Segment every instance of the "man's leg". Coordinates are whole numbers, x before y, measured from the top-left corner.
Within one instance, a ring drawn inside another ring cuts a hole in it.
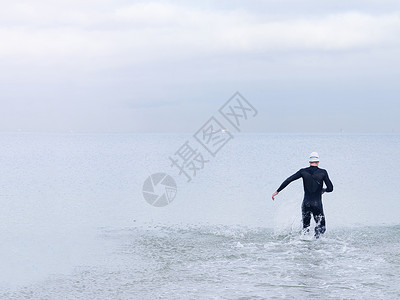
[[[307,205],[308,204],[303,202],[302,207],[302,215],[303,229],[303,233],[305,233],[309,232],[309,229],[311,217],[311,212],[310,207]]]
[[[325,218],[322,206],[322,202],[321,205],[314,210],[313,212],[313,216],[316,223],[315,232],[315,237],[317,238],[326,231],[326,227]]]

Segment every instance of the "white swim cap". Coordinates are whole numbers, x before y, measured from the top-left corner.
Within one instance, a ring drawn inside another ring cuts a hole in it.
[[[319,162],[319,156],[317,152],[313,152],[310,154],[309,161],[310,162]]]

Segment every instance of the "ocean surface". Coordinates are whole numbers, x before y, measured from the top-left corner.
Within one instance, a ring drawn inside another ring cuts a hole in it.
[[[212,157],[190,134],[11,134],[0,134],[0,299],[400,299],[400,202],[398,180],[400,173],[400,135],[319,135],[237,134]],[[327,224],[327,231],[321,239],[300,235],[302,190],[302,181],[293,182],[272,201],[270,196],[285,179],[307,164],[307,155],[314,150],[320,153],[320,167],[327,170],[334,185],[334,193],[324,194],[323,201]],[[155,207],[147,203],[142,192],[145,180],[152,174],[161,172],[170,175],[177,184],[176,197],[165,207]],[[171,160],[186,141],[203,156],[205,164],[188,179],[177,167],[171,166]]]

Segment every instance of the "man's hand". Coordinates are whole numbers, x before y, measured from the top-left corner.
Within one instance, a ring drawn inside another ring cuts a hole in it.
[[[276,193],[275,191],[272,195],[272,200],[274,200],[275,196],[279,195],[278,194],[277,190]]]
[[[326,188],[323,188],[322,190],[322,194],[321,192],[322,196],[326,191]]]

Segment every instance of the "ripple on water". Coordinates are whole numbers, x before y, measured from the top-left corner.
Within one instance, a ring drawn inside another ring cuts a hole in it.
[[[150,228],[142,227],[118,230],[102,230],[101,237],[109,246],[108,260],[91,266],[82,266],[76,269],[73,274],[61,276],[50,276],[47,280],[13,290],[2,291],[1,298],[39,298],[82,299],[86,298],[155,299],[159,298],[188,299],[234,299],[247,298],[296,299],[315,298],[334,299],[341,298],[362,299],[374,297],[392,299],[400,297],[400,288],[394,282],[399,276],[399,227],[374,228],[370,227],[351,229],[347,228],[332,230],[320,239],[303,240],[298,233],[292,232],[285,235],[275,235],[271,229],[221,226],[196,226],[194,227],[166,227]]]

